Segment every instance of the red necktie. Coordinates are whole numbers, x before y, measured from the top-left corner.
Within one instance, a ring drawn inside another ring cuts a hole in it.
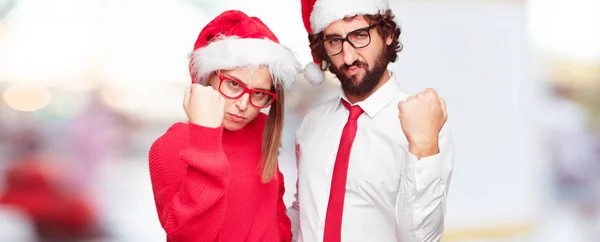
[[[341,231],[343,207],[346,189],[347,173],[349,162],[351,148],[356,135],[357,127],[357,119],[364,111],[358,106],[352,106],[345,101],[342,101],[344,105],[350,112],[350,114],[347,122],[343,129],[334,167],[332,178],[329,200],[326,217],[324,233],[324,242],[341,242]]]

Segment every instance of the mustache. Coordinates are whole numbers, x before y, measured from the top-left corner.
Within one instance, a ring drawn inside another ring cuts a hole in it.
[[[362,62],[358,60],[355,61],[350,65],[345,64],[341,66],[340,70],[343,71],[344,71],[350,68],[351,67],[355,66],[356,67],[367,67],[367,64],[364,62]]]

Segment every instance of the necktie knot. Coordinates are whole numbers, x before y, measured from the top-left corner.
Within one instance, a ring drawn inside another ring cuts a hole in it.
[[[349,116],[349,120],[357,120],[363,112],[364,112],[360,106],[356,105],[352,106],[351,104],[344,100],[343,101],[344,106],[348,109],[350,113]]]

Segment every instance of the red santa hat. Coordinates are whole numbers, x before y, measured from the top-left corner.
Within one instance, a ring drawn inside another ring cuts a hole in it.
[[[301,0],[302,15],[305,28],[309,34],[314,34],[322,32],[329,25],[334,22],[342,19],[346,17],[351,17],[357,15],[361,15],[376,14],[384,12],[389,9],[388,0]],[[304,69],[304,77],[312,83],[320,83],[324,81],[325,77],[321,68],[322,62],[313,58],[313,62],[306,65]]]
[[[197,83],[206,84],[210,75],[215,71],[231,69],[248,66],[264,66],[269,68],[275,85],[281,83],[285,90],[289,90],[297,82],[301,67],[291,51],[279,43],[278,39],[270,29],[257,17],[250,17],[241,11],[231,10],[222,13],[205,26],[200,33],[195,43],[189,66],[192,81]]]

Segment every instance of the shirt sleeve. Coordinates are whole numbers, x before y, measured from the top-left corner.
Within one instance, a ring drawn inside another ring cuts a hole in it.
[[[300,223],[299,218],[299,207],[298,198],[298,194],[297,191],[294,195],[294,200],[292,204],[293,205],[289,207],[286,212],[291,222],[291,226],[293,237],[292,236],[292,241],[297,241],[298,237]],[[296,187],[298,187],[298,182],[296,182]]]
[[[419,159],[409,152],[409,147],[404,147],[405,158],[400,185],[396,207],[396,218],[398,223],[403,241],[426,242],[437,242],[441,240],[444,227],[444,219],[446,208],[446,199],[454,165],[454,149],[448,122],[447,121],[440,132],[439,143],[439,153],[432,156],[426,157]]]
[[[287,209],[286,213],[291,221],[291,227],[293,236],[292,241],[297,241],[298,239],[300,228],[299,201],[298,192],[298,180],[300,176],[299,169],[299,165],[301,152],[301,148],[299,143],[299,139],[302,134],[303,128],[309,117],[307,114],[299,126],[296,132],[295,137],[295,155],[297,172],[296,187],[296,191],[294,194],[294,199],[291,206]]]

